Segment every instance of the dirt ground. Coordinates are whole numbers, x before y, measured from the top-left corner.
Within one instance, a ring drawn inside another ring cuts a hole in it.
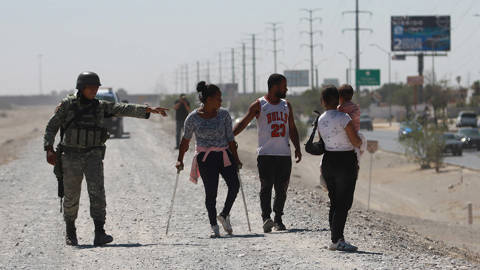
[[[18,157],[18,153],[26,143],[33,138],[43,136],[45,127],[48,120],[52,115],[55,108],[51,106],[27,106],[23,107],[14,107],[9,110],[0,110],[0,165],[16,159]]]
[[[0,170],[0,269],[84,269],[88,268],[109,269],[327,269],[429,269],[433,268],[468,269],[479,267],[480,257],[463,249],[449,247],[437,241],[437,229],[442,227],[443,221],[426,220],[422,223],[417,217],[408,218],[385,214],[375,211],[366,211],[362,202],[365,194],[362,187],[366,185],[363,168],[359,181],[355,203],[346,226],[346,234],[349,240],[361,247],[358,253],[331,252],[325,249],[329,241],[328,219],[328,199],[318,187],[318,158],[305,156],[302,163],[294,165],[286,209],[285,222],[290,230],[284,233],[263,234],[261,227],[255,157],[256,139],[255,130],[250,130],[239,137],[240,156],[246,167],[241,171],[253,232],[248,232],[240,193],[232,211],[235,236],[218,239],[210,239],[202,184],[194,185],[188,181],[189,163],[192,157],[192,150],[185,157],[186,169],[181,175],[169,237],[164,234],[168,210],[175,177],[174,163],[177,155],[174,149],[173,122],[155,117],[149,120],[126,119],[125,127],[130,136],[108,141],[105,162],[105,182],[107,197],[107,231],[113,234],[115,241],[104,248],[92,247],[93,226],[89,214],[85,182],[83,186],[77,229],[80,244],[78,248],[66,247],[64,243],[64,228],[56,196],[56,182],[50,165],[46,164],[42,143],[43,129],[53,109],[49,107],[29,107],[9,110],[5,119],[0,119],[1,142],[16,142],[1,145],[0,152],[3,158]],[[409,196],[378,196],[379,192],[394,192],[397,188],[401,193],[421,196],[428,185],[420,180],[418,186],[406,185],[402,189],[386,180],[395,174],[392,183],[416,177],[419,172],[409,164],[398,161],[395,155],[380,152],[375,156],[372,201],[372,208],[392,212],[410,208],[408,201],[397,206],[391,202],[404,201]],[[467,189],[452,182],[437,182],[438,194],[450,193],[457,198],[467,197],[462,190],[477,189],[468,171],[464,173],[464,183],[469,183]],[[430,204],[417,198],[415,215],[430,211]],[[440,219],[449,220],[451,208],[443,206],[436,210]],[[219,206],[226,195],[225,184],[221,181],[218,199]],[[433,235],[415,233],[428,226]],[[470,236],[469,242],[478,242],[478,232]],[[458,227],[449,227],[453,238]],[[366,168],[369,160],[365,158],[360,166]],[[385,168],[387,164],[393,164],[390,172]],[[429,218],[438,216],[430,213]],[[386,191],[377,188],[384,187]]]

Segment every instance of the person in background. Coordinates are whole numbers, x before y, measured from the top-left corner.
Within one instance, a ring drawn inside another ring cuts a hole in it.
[[[323,156],[321,167],[321,172],[326,182],[330,201],[329,218],[329,224],[331,232],[331,243],[329,246],[329,250],[356,251],[357,247],[345,241],[344,234],[344,229],[347,218],[348,212],[352,205],[353,201],[355,187],[358,174],[358,163],[354,148],[361,146],[362,141],[355,130],[353,122],[349,115],[337,110],[339,103],[339,93],[335,86],[327,86],[322,92],[322,103],[325,108],[325,112],[319,117],[318,124],[318,131],[325,144],[325,153]]]
[[[236,198],[240,185],[238,175],[238,169],[242,166],[237,153],[237,148],[232,129],[232,121],[230,115],[226,109],[221,108],[222,96],[220,89],[215,85],[211,84],[207,85],[204,81],[198,83],[197,88],[202,106],[192,111],[187,117],[185,121],[185,130],[184,135],[180,144],[178,157],[176,165],[177,170],[183,169],[183,160],[185,152],[188,150],[191,138],[195,133],[196,143],[196,151],[193,160],[190,175],[190,180],[195,183],[200,175],[205,187],[205,202],[211,227],[213,232],[212,238],[220,237],[219,227],[217,223],[217,218],[227,233],[231,235],[233,231],[230,221],[230,211]],[[228,191],[222,212],[217,217],[216,202],[219,179],[219,174],[221,174],[227,185]]]
[[[184,127],[184,122],[186,118],[190,111],[190,106],[189,102],[186,98],[185,94],[181,93],[179,99],[175,101],[174,109],[176,110],[176,145],[175,149],[179,148],[182,131]]]

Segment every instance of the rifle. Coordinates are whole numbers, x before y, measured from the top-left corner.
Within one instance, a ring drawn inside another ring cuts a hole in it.
[[[67,122],[65,126],[60,128],[60,141],[57,145],[56,150],[56,162],[54,166],[54,173],[57,179],[58,185],[58,196],[60,199],[60,213],[62,213],[63,207],[64,187],[63,178],[62,155],[64,151],[62,143],[63,139],[65,133],[72,123],[76,121],[85,113],[91,108],[88,106],[81,110],[77,108],[74,116],[71,120]],[[94,103],[94,107],[98,106],[98,102]],[[76,104],[73,105],[76,107]]]

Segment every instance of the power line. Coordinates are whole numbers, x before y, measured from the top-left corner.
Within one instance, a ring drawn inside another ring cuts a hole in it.
[[[342,14],[353,13],[355,14],[355,28],[351,28],[343,29],[342,32],[349,31],[355,31],[355,60],[356,58],[355,65],[355,87],[357,94],[360,92],[357,75],[358,71],[360,68],[360,50],[359,46],[360,40],[359,42],[360,36],[360,31],[368,31],[373,32],[373,30],[369,28],[360,28],[359,23],[359,14],[364,13],[372,15],[372,12],[359,10],[359,0],[355,0],[356,6],[355,10],[351,11],[346,11],[342,12]]]
[[[38,62],[39,78],[39,94],[41,95],[43,94],[43,90],[42,75],[42,59],[43,55],[42,54],[38,54]]]
[[[256,34],[252,33],[251,36],[252,48],[251,46],[252,52],[252,81],[253,93],[256,93],[256,54]]]
[[[243,41],[242,46],[242,69],[243,89],[243,93],[246,94],[246,45]]]
[[[231,48],[231,62],[232,76],[231,80],[232,84],[235,83],[235,49],[233,48]]]
[[[222,54],[220,51],[219,56],[219,82],[220,84],[223,83],[222,78]]]
[[[200,63],[198,60],[196,63],[196,69],[197,83],[200,82]]]
[[[273,35],[273,39],[271,40],[273,43],[273,50],[272,50],[274,58],[274,73],[277,73],[277,55],[278,51],[279,51],[277,47],[277,43],[279,40],[277,37],[277,31],[280,29],[278,25],[281,23],[277,22],[269,22],[271,23],[267,23],[272,26],[271,27],[269,30],[271,30]]]
[[[309,23],[309,31],[305,31],[303,32],[309,34],[310,38],[310,42],[308,46],[310,50],[310,78],[312,90],[314,87],[314,57],[314,47],[318,46],[318,43],[316,46],[313,42],[313,37],[315,33],[321,33],[321,31],[314,31],[313,28],[313,22],[316,20],[320,20],[321,22],[321,18],[318,17],[316,18],[313,17],[313,13],[319,10],[320,9],[303,9],[301,10],[307,12],[309,16],[308,17],[300,18],[303,20],[307,20]]]

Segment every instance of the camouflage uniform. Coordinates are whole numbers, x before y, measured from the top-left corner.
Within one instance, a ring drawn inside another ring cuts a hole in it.
[[[80,113],[81,117],[72,122],[65,131],[61,144],[64,150],[62,157],[62,162],[64,185],[64,221],[74,221],[77,217],[82,180],[85,175],[90,202],[90,215],[95,220],[105,222],[106,204],[104,184],[103,162],[105,143],[109,136],[104,124],[104,118],[113,116],[120,117],[124,116],[142,118],[149,118],[150,114],[146,112],[147,106],[132,104],[114,103],[98,100],[86,101],[78,95],[70,95],[62,101],[49,121],[44,135],[44,148],[53,147],[55,136],[61,127],[65,130],[65,125],[73,119]]]

